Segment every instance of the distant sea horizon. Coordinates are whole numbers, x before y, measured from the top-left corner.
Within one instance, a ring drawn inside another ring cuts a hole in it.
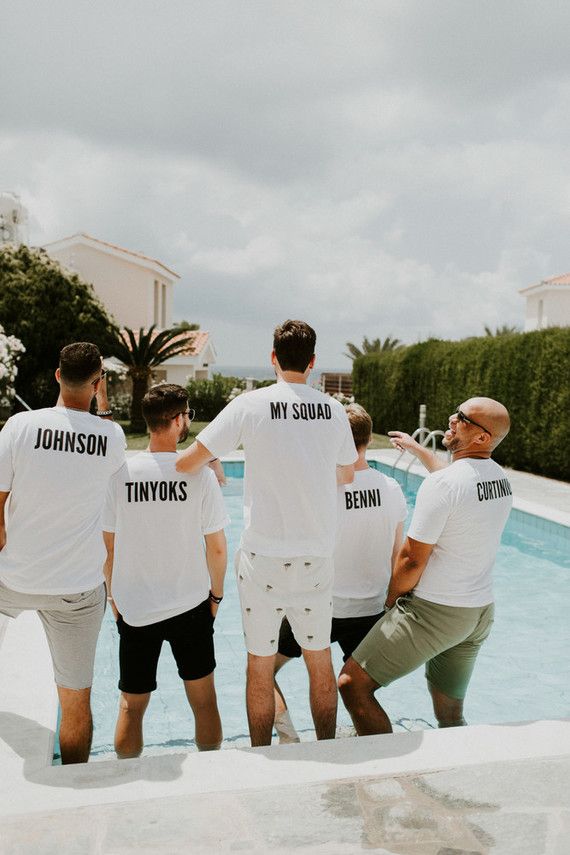
[[[242,378],[251,377],[257,380],[269,380],[274,379],[275,375],[271,365],[265,366],[249,366],[221,365],[213,364],[211,367],[212,374],[220,374],[226,377],[235,377]],[[315,381],[322,373],[350,373],[350,368],[333,368],[316,366],[314,370],[311,372],[310,379]]]

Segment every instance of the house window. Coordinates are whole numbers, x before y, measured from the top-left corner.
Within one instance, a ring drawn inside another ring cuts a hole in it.
[[[538,306],[537,327],[538,329],[542,329],[543,325],[543,299],[539,299]]]
[[[162,328],[166,328],[166,284],[162,282],[161,299],[161,324]]]
[[[156,279],[154,282],[154,299],[153,322],[154,324],[158,325],[160,321],[159,314],[159,283]]]

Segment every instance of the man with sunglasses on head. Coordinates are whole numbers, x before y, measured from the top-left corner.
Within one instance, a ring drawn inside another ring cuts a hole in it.
[[[223,498],[214,473],[207,467],[190,476],[176,472],[177,445],[187,439],[193,412],[188,407],[188,392],[176,384],[159,384],[149,390],[142,401],[142,411],[151,436],[147,450],[129,458],[110,482],[103,518],[104,537],[108,552],[105,571],[110,599],[118,627],[121,696],[114,745],[119,759],[137,757],[143,749],[143,719],[152,692],[157,688],[156,675],[161,646],[165,640],[170,644],[195,720],[195,741],[200,751],[220,748],[222,733],[214,683],[213,622],[222,599],[227,556],[224,528],[228,523]]]
[[[105,555],[100,520],[108,480],[124,463],[125,437],[120,427],[111,421],[100,351],[93,343],[77,342],[62,348],[56,378],[61,390],[55,407],[12,415],[0,433],[0,613],[14,618],[25,610],[36,610],[43,625],[50,649],[61,710],[59,741],[63,764],[88,761],[92,732],[90,694],[96,643],[106,603],[102,569]],[[89,413],[94,396],[97,402],[98,416]]]
[[[375,691],[425,664],[425,673],[439,727],[464,726],[463,703],[479,649],[491,630],[493,615],[492,569],[500,539],[512,505],[512,490],[503,469],[490,458],[493,451],[509,432],[510,420],[506,407],[490,398],[478,397],[463,402],[452,415],[442,443],[452,455],[449,466],[402,432],[391,432],[394,444],[416,453],[430,471],[419,489],[412,521],[392,574],[385,605],[387,611],[353,653],[340,674],[339,689],[359,735],[392,732],[391,722],[375,697]]]

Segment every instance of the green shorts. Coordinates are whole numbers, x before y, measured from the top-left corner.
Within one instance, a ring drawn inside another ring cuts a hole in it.
[[[398,598],[396,605],[380,619],[352,654],[353,658],[379,686],[384,686],[426,664],[425,677],[433,686],[449,697],[457,699],[464,699],[480,646],[489,634],[493,623],[494,605],[468,608],[442,605],[423,600],[412,594]]]

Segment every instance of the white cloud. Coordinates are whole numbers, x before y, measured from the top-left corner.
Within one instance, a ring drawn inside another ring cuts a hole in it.
[[[0,138],[0,188],[19,192],[30,210],[32,239],[39,244],[80,230],[158,257],[182,274],[175,302],[177,316],[197,320],[213,332],[221,363],[265,362],[273,326],[288,316],[305,317],[317,327],[322,364],[341,365],[345,341],[391,334],[410,342],[429,335],[452,337],[481,333],[484,324],[523,323],[523,301],[516,289],[545,276],[569,270],[567,236],[570,225],[569,114],[564,108],[570,88],[570,59],[565,46],[570,7],[518,2],[462,4],[449,0],[384,0],[378,3],[280,2],[170,2],[166,11],[148,0],[90,4],[56,0],[48,5],[9,2],[0,44],[0,74],[9,81],[0,94],[4,133]]]

